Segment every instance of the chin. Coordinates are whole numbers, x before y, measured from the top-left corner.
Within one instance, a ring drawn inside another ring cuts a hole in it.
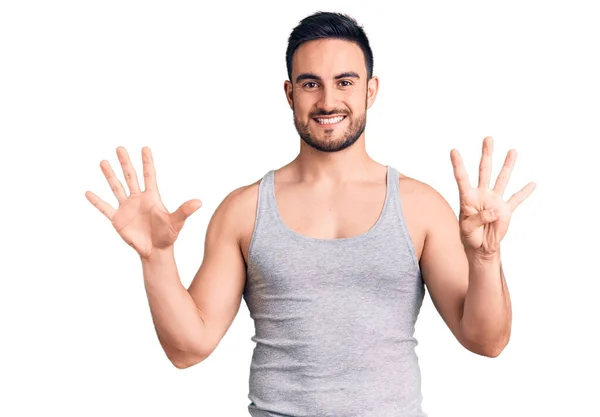
[[[349,142],[343,138],[335,138],[323,139],[317,138],[311,137],[313,138],[303,138],[303,141],[312,148],[322,152],[331,153],[340,151],[345,149],[352,145],[355,142]]]

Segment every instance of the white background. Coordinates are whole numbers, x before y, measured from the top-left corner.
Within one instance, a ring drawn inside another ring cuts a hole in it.
[[[140,147],[147,145],[153,149],[162,196],[170,211],[189,198],[200,198],[205,205],[188,220],[175,249],[182,282],[188,286],[201,261],[205,229],[213,210],[230,190],[257,180],[268,170],[285,164],[297,154],[299,142],[283,92],[286,38],[300,19],[317,10],[349,12],[366,28],[375,56],[375,74],[381,78],[379,98],[368,114],[367,149],[373,158],[435,187],[457,209],[457,193],[449,156],[450,148],[459,148],[475,182],[482,140],[487,134],[495,138],[494,177],[511,147],[520,152],[506,197],[533,180],[538,189],[515,213],[503,246],[503,260],[514,309],[512,341],[497,359],[478,357],[456,343],[426,295],[416,331],[423,381],[424,409],[431,417],[600,415],[598,341],[598,170],[596,154],[600,112],[599,15],[589,2],[407,2],[403,3],[308,1],[273,5],[257,2],[181,2],[129,1],[3,1],[0,6],[0,166],[1,191],[0,334],[0,416],[246,416],[248,381],[254,327],[244,302],[226,337],[207,361],[186,370],[175,369],[163,354],[155,334],[143,285],[139,258],[83,195],[87,189],[116,204],[97,164],[107,158],[118,173],[115,147],[124,145],[141,171]]]

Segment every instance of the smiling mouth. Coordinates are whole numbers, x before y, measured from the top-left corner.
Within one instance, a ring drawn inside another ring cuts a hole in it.
[[[347,116],[341,115],[342,116],[328,117],[317,117],[313,118],[314,121],[320,125],[327,126],[337,125],[338,124],[344,120]]]

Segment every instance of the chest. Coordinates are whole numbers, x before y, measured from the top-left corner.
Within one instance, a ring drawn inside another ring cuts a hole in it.
[[[375,225],[382,213],[387,191],[384,185],[379,186],[359,185],[351,187],[321,188],[312,188],[300,186],[276,187],[274,191],[274,197],[276,213],[285,226],[300,235],[320,239],[336,239],[354,237],[367,232]]]
[[[299,186],[276,186],[273,190],[273,199],[277,215],[283,226],[300,235],[320,239],[334,239],[347,238],[367,233],[378,221],[384,209],[388,191],[384,184],[366,184],[361,186],[316,189]],[[414,192],[400,180],[400,205],[410,239],[419,260],[423,249],[426,234],[424,220],[420,214],[419,205]],[[243,256],[248,262],[248,251],[254,226],[255,209],[257,200],[253,204],[253,211],[248,213],[248,220],[240,241]],[[393,195],[389,198],[398,198]]]

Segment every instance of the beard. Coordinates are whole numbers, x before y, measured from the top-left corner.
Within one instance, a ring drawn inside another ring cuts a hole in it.
[[[364,132],[366,125],[366,106],[365,113],[356,117],[352,117],[346,112],[337,110],[326,112],[322,111],[309,115],[309,121],[303,124],[297,119],[295,109],[293,113],[295,127],[300,137],[306,144],[315,149],[322,152],[337,152],[347,148],[354,144]],[[350,123],[347,129],[343,132],[336,135],[333,132],[338,128],[328,129],[322,129],[324,135],[324,139],[320,139],[311,134],[310,127],[310,120],[315,117],[322,116],[333,115],[334,114],[341,114],[346,116]]]

